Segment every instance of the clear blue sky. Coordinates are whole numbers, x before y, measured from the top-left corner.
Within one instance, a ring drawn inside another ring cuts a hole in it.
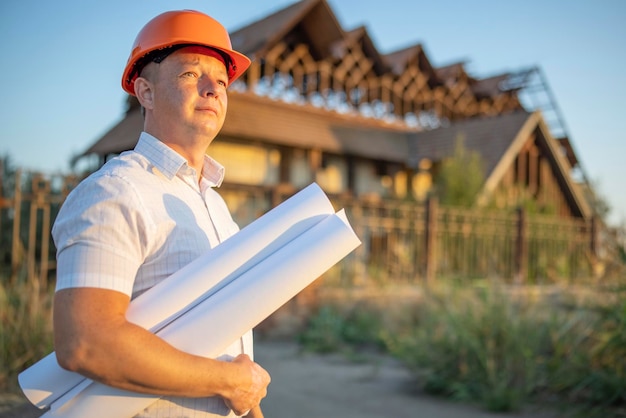
[[[586,174],[612,208],[610,220],[614,223],[626,222],[626,193],[622,185],[626,177],[626,1],[618,0],[527,0],[521,3],[497,0],[456,0],[439,2],[415,0],[328,0],[344,29],[365,25],[377,48],[384,53],[420,42],[423,46],[432,64],[438,66],[464,60],[471,75],[481,78],[502,72],[537,65],[541,67],[555,96]],[[17,166],[48,171],[68,171],[70,157],[84,150],[122,118],[125,97],[120,85],[120,76],[135,36],[146,21],[165,10],[187,8],[201,10],[215,17],[231,31],[294,2],[287,0],[243,0],[237,1],[189,0],[109,0],[96,2],[72,0],[22,0],[0,2],[0,27],[3,43],[0,71],[0,154],[9,155]]]

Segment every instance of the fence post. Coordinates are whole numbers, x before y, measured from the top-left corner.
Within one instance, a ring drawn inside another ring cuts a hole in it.
[[[14,215],[13,222],[12,241],[11,264],[11,283],[13,284],[17,283],[18,277],[18,272],[22,257],[20,234],[21,216],[21,205],[22,195],[21,182],[22,172],[18,169],[15,174],[15,188],[13,200],[14,206]]]
[[[590,226],[590,242],[589,240],[591,256],[594,257],[597,255],[598,243],[598,219],[595,215],[591,217]]]
[[[521,284],[524,282],[527,275],[528,257],[527,226],[526,213],[523,207],[519,207],[517,210],[517,232],[515,252],[515,275],[514,282],[517,284]]]
[[[356,248],[355,253],[355,258],[354,273],[351,281],[349,284],[351,288],[362,286],[367,284],[367,260],[368,256],[371,257],[371,248],[369,242]],[[369,234],[366,234],[366,230],[363,209],[360,204],[355,204],[353,199],[350,211],[355,230],[355,231],[362,241],[369,240]]]
[[[437,245],[437,235],[438,201],[436,197],[432,196],[427,201],[425,223],[426,221],[425,230],[425,245],[426,249],[425,264],[425,276],[426,284],[433,284],[436,275],[437,257],[436,247]]]

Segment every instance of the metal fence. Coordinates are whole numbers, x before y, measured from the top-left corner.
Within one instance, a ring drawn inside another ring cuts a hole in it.
[[[384,200],[376,201],[355,199],[347,196],[329,195],[336,209],[344,208],[363,245],[340,263],[330,274],[341,285],[359,285],[371,282],[382,283],[407,284],[444,278],[478,278],[497,277],[507,281],[541,283],[565,279],[572,281],[591,279],[594,274],[594,264],[599,262],[598,224],[596,220],[568,219],[528,214],[522,210],[512,212],[490,211],[440,206],[434,198],[426,204],[403,201]],[[289,189],[257,188],[247,190],[225,185],[222,192],[231,207],[235,207],[235,217],[244,225],[291,195],[294,191]]]
[[[359,200],[346,196],[329,195],[336,209],[345,208],[349,220],[364,244],[328,272],[329,282],[345,286],[358,286],[370,284],[406,284],[449,278],[477,278],[498,277],[508,281],[542,283],[558,280],[587,280],[595,274],[594,264],[598,259],[598,226],[592,221],[530,215],[522,211],[512,213],[445,207],[432,200],[425,204],[403,201],[381,201]],[[18,172],[10,178],[3,177],[0,198],[0,240],[2,277],[9,277],[14,281],[20,277],[37,278],[43,286],[53,280],[56,267],[54,246],[50,237],[50,228],[62,202],[79,180],[76,176],[47,175]],[[235,220],[243,227],[293,194],[295,190],[287,186],[270,188],[223,185],[220,190],[232,211]]]
[[[434,198],[424,205],[385,201],[374,204],[355,201],[343,202],[356,229],[364,243],[359,260],[365,265],[362,271],[367,275],[366,280],[412,283],[418,281],[430,281],[440,278],[488,278],[497,277],[507,281],[541,283],[564,279],[572,281],[590,279],[593,273],[594,233],[593,223],[582,220],[530,215],[521,210],[511,213],[439,206]]]

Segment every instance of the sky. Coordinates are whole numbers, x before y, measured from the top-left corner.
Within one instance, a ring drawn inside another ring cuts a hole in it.
[[[626,225],[626,194],[622,187],[626,170],[626,0],[526,0],[522,2],[495,0],[451,0],[445,1],[403,0],[327,0],[344,30],[365,26],[377,49],[385,54],[420,42],[434,67],[464,61],[470,75],[477,78],[538,66],[549,84],[586,177],[611,208],[609,222],[614,225]],[[71,157],[82,152],[123,118],[125,95],[120,86],[121,75],[136,34],[147,21],[161,12],[178,9],[196,9],[211,15],[232,31],[295,2],[291,0],[244,0],[234,1],[198,0],[112,0],[92,2],[73,0],[22,0],[0,2],[0,32],[4,38],[0,67],[0,155],[9,157],[14,166],[48,172],[69,172]]]

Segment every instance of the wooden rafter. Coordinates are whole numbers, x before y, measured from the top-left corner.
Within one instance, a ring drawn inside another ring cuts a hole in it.
[[[421,45],[416,45],[385,55],[377,51],[365,27],[360,27],[351,31],[343,31],[326,0],[308,0],[305,5],[286,9],[253,24],[254,29],[263,34],[266,44],[256,45],[255,50],[241,52],[254,55],[257,61],[263,63],[253,68],[245,78],[251,88],[261,80],[272,80],[276,73],[290,76],[292,85],[288,87],[306,98],[314,94],[325,96],[329,90],[342,94],[351,106],[357,106],[363,103],[381,102],[389,105],[389,110],[401,119],[407,114],[433,110],[441,118],[457,120],[475,116],[500,114],[520,109],[521,105],[514,92],[499,90],[499,83],[505,75],[479,80],[471,79],[460,62],[437,70],[432,66]],[[270,23],[278,28],[280,38],[271,35]],[[241,32],[249,36],[252,32],[252,28],[243,28]],[[324,31],[314,30],[321,25],[333,30]],[[234,32],[233,38],[238,39],[238,32]]]

